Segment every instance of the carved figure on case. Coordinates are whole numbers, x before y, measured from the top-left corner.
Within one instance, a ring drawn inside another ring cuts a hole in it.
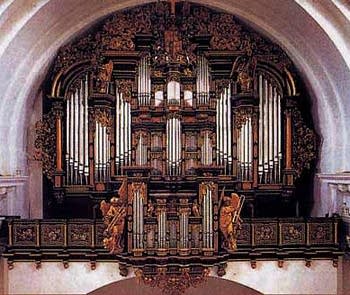
[[[104,232],[104,237],[103,241],[105,248],[109,249],[111,254],[122,253],[124,246],[124,242],[123,237],[126,213],[126,208],[125,204],[127,192],[127,180],[124,180],[118,192],[118,197],[111,197],[109,204],[105,201],[101,202],[100,206],[103,216],[104,222],[107,226]]]
[[[232,193],[229,197],[224,195],[224,189],[222,190],[220,201],[221,206],[220,211],[220,230],[223,235],[223,240],[222,247],[228,250],[233,251],[237,250],[237,231],[241,226],[242,219],[240,218],[240,214],[244,201],[244,196],[240,197],[236,193]]]

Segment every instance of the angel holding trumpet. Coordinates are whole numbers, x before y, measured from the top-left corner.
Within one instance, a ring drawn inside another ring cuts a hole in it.
[[[225,188],[223,188],[220,199],[220,205],[219,203],[220,211],[220,231],[222,232],[224,239],[222,243],[223,248],[230,251],[235,251],[237,248],[237,230],[241,227],[242,219],[240,218],[240,214],[245,198],[244,196],[239,197],[239,194],[233,193],[229,196],[225,196],[224,192]]]

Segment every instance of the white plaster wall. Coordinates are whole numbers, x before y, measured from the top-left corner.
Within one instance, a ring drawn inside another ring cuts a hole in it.
[[[350,149],[349,139],[350,135],[350,86],[350,11],[348,1],[344,0],[253,0],[249,1],[233,0],[202,0],[197,2],[227,11],[236,15],[281,45],[289,54],[305,79],[313,100],[313,113],[322,142],[319,169],[319,173],[335,173],[350,169],[350,161],[347,160]],[[60,46],[67,42],[100,18],[114,11],[150,1],[130,0],[88,0],[3,0],[0,6],[0,137],[5,144],[0,144],[0,174],[11,175],[18,169],[28,172],[28,139],[27,134],[31,113],[35,112],[34,101],[40,97],[39,88],[47,72],[48,66]],[[35,180],[39,181],[37,177],[32,177],[28,197],[31,204],[41,200],[36,199]],[[21,215],[26,216],[40,216],[40,212],[28,212],[31,206],[21,206],[17,211],[25,210]],[[321,204],[325,196],[321,195]]]
[[[338,286],[341,291],[341,282],[338,282],[338,273],[341,267],[337,268],[333,267],[331,260],[314,260],[309,268],[305,266],[305,261],[301,260],[289,260],[284,262],[283,268],[279,268],[276,261],[257,261],[257,266],[255,270],[251,268],[250,262],[229,262],[226,270],[226,274],[223,278],[237,282],[257,290],[265,294],[337,294]]]
[[[113,263],[107,262],[101,263],[97,263],[95,270],[91,270],[90,263],[82,262],[70,262],[69,266],[66,270],[61,262],[43,262],[40,269],[36,269],[33,262],[16,262],[13,270],[7,270],[7,280],[5,288],[9,294],[46,294],[86,294],[100,287],[119,280],[125,279],[125,277],[120,276],[118,263]]]
[[[342,289],[341,273],[342,267],[341,262],[338,268],[333,267],[331,260],[317,260],[312,262],[311,267],[306,267],[304,260],[290,260],[284,262],[283,268],[279,268],[276,261],[258,261],[256,269],[251,268],[250,262],[244,261],[228,262],[227,273],[223,278],[229,280],[234,281],[252,288],[265,294],[335,294]],[[56,262],[43,262],[41,268],[37,270],[33,262],[16,262],[13,270],[5,270],[7,279],[5,282],[4,287],[8,294],[85,294],[112,282],[120,280],[125,278],[120,276],[117,263],[97,263],[97,270],[90,270],[90,263],[80,262],[71,262],[68,269],[64,269],[62,263]],[[129,277],[134,276],[131,272]]]

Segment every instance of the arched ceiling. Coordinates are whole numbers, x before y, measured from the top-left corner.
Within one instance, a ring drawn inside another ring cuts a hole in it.
[[[233,0],[203,0],[193,1],[232,13],[279,44],[285,49],[300,71],[305,80],[313,99],[313,113],[319,133],[323,138],[319,168],[322,173],[331,173],[350,169],[350,162],[345,162],[350,150],[350,129],[347,125],[350,120],[350,76],[350,10],[346,0],[322,0],[316,1],[294,0],[253,0],[249,1]],[[0,135],[2,139],[0,147],[0,174],[12,174],[17,168],[25,169],[26,163],[27,126],[35,100],[39,95],[40,86],[47,73],[48,67],[59,47],[66,43],[92,24],[111,12],[151,1],[118,0],[4,0],[0,6]]]

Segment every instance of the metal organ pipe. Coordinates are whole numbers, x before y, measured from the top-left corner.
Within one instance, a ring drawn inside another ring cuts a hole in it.
[[[66,101],[66,177],[66,184],[71,185],[77,185],[88,184],[89,167],[88,160],[88,89],[86,86],[88,79],[87,73],[83,78],[79,78],[76,88],[72,89]]]
[[[151,73],[150,66],[148,61],[148,57],[146,56],[141,58],[138,68],[138,83],[137,81],[138,87],[138,103],[143,106],[150,105],[151,82]]]
[[[231,100],[231,91],[230,86],[225,88],[221,94],[219,99],[217,102],[217,116],[216,120],[217,126],[216,130],[217,134],[217,165],[224,165],[225,169],[225,174],[231,173],[232,157],[232,123]]]
[[[278,139],[278,173],[277,173],[279,178],[278,180],[280,183],[281,179],[281,166],[282,156],[281,135],[282,131],[281,118],[281,104],[280,106],[281,101],[281,97],[278,93],[277,102],[277,107],[278,117],[277,121]]]
[[[209,104],[209,69],[208,62],[204,56],[198,56],[198,64],[197,79],[196,83],[197,89],[197,101],[199,105]]]
[[[264,146],[263,135],[263,123],[264,119],[263,108],[263,79],[262,75],[259,75],[259,84],[258,82],[259,88],[259,96],[260,100],[259,107],[259,150],[258,169],[259,181],[262,182],[263,174],[263,150]]]
[[[86,75],[84,81],[84,90],[85,88],[84,95],[84,107],[85,105],[84,112],[84,157],[85,159],[84,164],[84,168],[85,182],[88,183],[89,169],[89,153],[88,148],[89,144],[88,139],[89,138],[88,131],[88,97],[89,93],[88,82],[88,75]]]
[[[269,124],[268,109],[268,83],[266,79],[264,79],[263,84],[263,107],[264,119],[263,123],[264,135],[264,154],[263,158],[264,166],[264,179],[265,183],[267,181],[268,167],[268,128]]]
[[[264,78],[261,73],[259,76],[259,94],[260,102],[259,109],[260,113],[259,120],[259,166],[258,170],[260,182],[271,183],[277,183],[281,181],[280,174],[282,154],[281,143],[281,112],[280,103],[281,97],[277,89],[270,80]]]
[[[131,110],[130,103],[124,100],[123,94],[117,91],[116,96],[116,124],[115,129],[116,129],[115,133],[116,139],[115,137],[116,147],[115,152],[116,164],[115,162],[116,168],[116,175],[121,174],[121,168],[126,165],[130,165],[131,161]]]
[[[67,176],[66,181],[68,185],[70,181],[70,99],[67,99],[66,102],[66,143],[66,172]]]

